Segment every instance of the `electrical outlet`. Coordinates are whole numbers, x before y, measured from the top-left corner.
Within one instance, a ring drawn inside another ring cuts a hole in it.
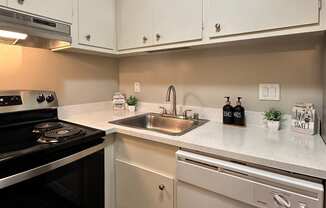
[[[266,83],[268,84],[259,84],[259,99],[262,100],[268,100],[279,101],[280,99],[280,85],[278,84],[270,84]]]
[[[136,93],[140,93],[141,91],[141,86],[140,82],[135,82],[134,85],[134,92]]]

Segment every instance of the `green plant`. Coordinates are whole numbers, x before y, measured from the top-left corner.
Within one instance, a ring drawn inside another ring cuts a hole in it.
[[[134,96],[129,96],[127,100],[127,104],[130,106],[136,106],[138,102],[138,99]]]
[[[270,109],[269,111],[264,112],[264,117],[266,120],[273,121],[281,121],[283,113],[282,115],[282,112],[274,109]]]
[[[268,121],[281,121],[283,113],[280,111],[274,109],[270,109],[269,111],[264,112],[264,118]]]

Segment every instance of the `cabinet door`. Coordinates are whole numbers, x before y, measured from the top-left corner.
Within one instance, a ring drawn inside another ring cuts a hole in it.
[[[174,193],[174,181],[173,179],[159,174],[128,163],[122,161],[116,160],[116,207],[119,208],[173,208],[174,202],[173,203]]]
[[[96,2],[87,0],[78,0],[78,16],[79,24],[78,22],[79,34],[79,43],[87,45],[92,46],[109,49],[115,49],[115,0],[97,0]]]
[[[9,7],[26,12],[33,14],[42,16],[62,21],[71,23],[72,21],[72,0],[8,0],[8,7]]]
[[[118,43],[118,47],[120,50],[124,49],[128,49],[144,47],[153,45],[153,30],[152,26],[153,20],[153,0],[117,0],[117,11]]]
[[[210,37],[214,37],[231,35],[261,31],[285,28],[308,25],[317,24],[319,23],[319,0],[240,0],[209,0],[207,7],[208,9],[209,20],[208,29]]]
[[[165,44],[170,43],[183,42],[202,39],[203,10],[203,0],[152,0],[155,2],[154,11],[154,26],[155,44]]]
[[[7,0],[0,0],[0,6],[7,6]]]

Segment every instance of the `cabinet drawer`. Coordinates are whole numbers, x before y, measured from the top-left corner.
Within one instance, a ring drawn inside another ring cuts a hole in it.
[[[173,178],[168,177],[146,169],[134,165],[120,160],[115,160],[116,172],[116,207],[119,208],[173,208],[174,190],[174,182]]]
[[[33,14],[43,16],[49,18],[58,20],[70,23],[72,23],[72,0],[19,0],[8,0],[8,7],[12,8]]]
[[[121,134],[117,134],[115,144],[115,158],[121,160],[143,167],[147,169],[167,175],[173,177],[175,176],[176,162],[176,155],[177,147],[150,141],[139,138],[134,137]]]

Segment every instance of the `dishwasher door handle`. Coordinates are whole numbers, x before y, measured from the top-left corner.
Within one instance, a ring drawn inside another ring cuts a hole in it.
[[[210,167],[214,167],[218,169],[226,170],[237,173],[250,176],[259,180],[264,180],[268,181],[272,183],[276,183],[280,185],[289,186],[295,189],[300,189],[313,192],[317,192],[320,194],[324,194],[324,187],[321,183],[317,183],[292,177],[264,170],[251,167],[244,165],[218,159],[181,150],[176,153],[179,161],[183,161],[187,162],[187,161]]]

